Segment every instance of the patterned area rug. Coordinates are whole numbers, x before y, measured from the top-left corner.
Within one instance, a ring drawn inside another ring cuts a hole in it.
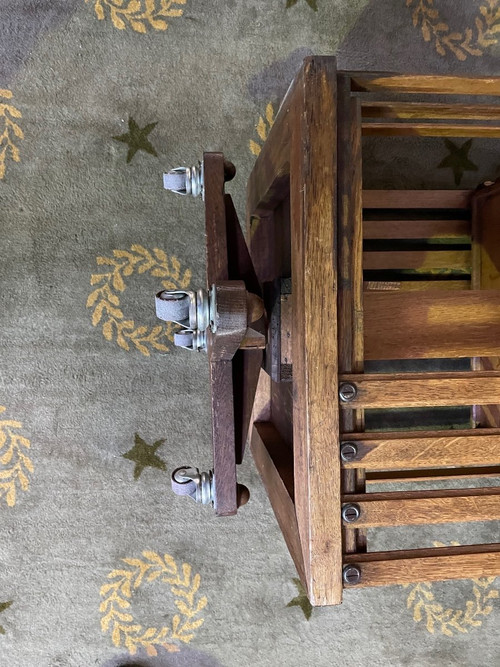
[[[251,502],[235,517],[223,519],[170,493],[169,471],[187,462],[206,470],[210,465],[208,375],[204,359],[174,350],[172,330],[157,323],[151,303],[157,289],[197,286],[204,276],[204,229],[201,205],[163,192],[161,172],[179,164],[195,164],[203,150],[222,150],[239,169],[229,188],[243,217],[245,183],[290,81],[307,54],[337,55],[340,68],[435,73],[500,74],[500,0],[228,0],[216,3],[175,0],[3,0],[0,9],[0,218],[1,222],[0,303],[0,665],[7,667],[70,667],[136,665],[155,667],[226,667],[406,665],[442,667],[500,665],[500,580],[488,579],[348,592],[341,608],[310,608],[250,457],[239,475],[252,491]],[[366,145],[374,170],[365,177],[374,188],[397,180],[397,187],[467,188],[500,175],[500,157],[494,141],[439,140],[410,144],[411,154],[399,159],[388,149]],[[498,523],[477,525],[467,537],[459,525],[446,539],[438,526],[398,533],[400,546],[499,540]],[[386,532],[375,547],[384,548],[395,537]]]

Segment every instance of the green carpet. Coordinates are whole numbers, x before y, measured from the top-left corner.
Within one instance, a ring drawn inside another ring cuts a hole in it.
[[[202,285],[204,274],[204,226],[201,202],[172,195],[162,190],[162,172],[173,166],[195,164],[204,150],[222,150],[239,170],[228,188],[243,219],[246,180],[292,77],[307,54],[337,55],[340,68],[432,73],[500,74],[500,0],[176,0],[2,0],[0,11],[0,667],[113,667],[126,663],[152,667],[391,666],[442,667],[500,665],[500,580],[487,579],[347,592],[342,607],[310,609],[297,580],[293,565],[250,456],[242,467],[239,479],[251,489],[251,502],[235,517],[217,520],[211,511],[170,493],[169,471],[187,462],[207,470],[211,465],[209,392],[206,359],[173,348],[172,333],[154,318],[154,295],[159,289]],[[420,143],[414,139],[364,145],[371,167],[365,178],[369,186],[472,188],[482,180],[498,178],[500,159],[497,144],[486,140]],[[447,530],[440,526],[375,535],[372,548],[499,540],[498,523]]]

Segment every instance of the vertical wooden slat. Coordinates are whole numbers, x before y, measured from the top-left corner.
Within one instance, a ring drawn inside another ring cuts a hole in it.
[[[337,154],[338,168],[338,270],[339,276],[338,327],[339,372],[362,372],[364,351],[363,330],[363,269],[362,265],[363,251],[362,192],[361,119],[360,99],[352,97],[350,77],[346,75],[339,75],[337,100],[338,116]],[[365,487],[364,474],[362,470],[344,470],[342,476],[343,488],[344,492],[363,492]],[[348,553],[366,550],[366,535],[363,530],[344,531],[344,550]],[[363,429],[363,410],[345,410],[340,414],[342,431],[358,431]]]
[[[500,290],[500,181],[480,189],[472,196],[472,289],[491,289]],[[474,406],[474,419],[477,424],[496,427],[500,426],[500,405]],[[474,370],[500,370],[500,357],[477,357],[472,360],[472,366]]]
[[[295,487],[302,490],[296,497],[296,511],[303,552],[308,591],[312,605],[339,604],[342,597],[342,533],[340,513],[331,509],[340,507],[340,463],[338,453],[339,419],[337,397],[337,322],[336,259],[334,253],[336,238],[336,167],[334,147],[336,143],[336,70],[333,58],[307,58],[298,82],[300,93],[292,110],[291,179],[292,282],[293,286],[292,303],[294,317],[293,358],[294,407],[293,418]]]

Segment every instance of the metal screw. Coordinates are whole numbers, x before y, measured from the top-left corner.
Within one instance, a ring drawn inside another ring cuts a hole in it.
[[[342,513],[341,511],[342,519],[347,523],[353,523],[358,520],[361,514],[361,510],[357,504],[351,504],[347,504],[342,507]]]
[[[359,583],[361,579],[361,571],[359,567],[355,565],[346,565],[343,569],[343,582],[349,585],[354,585]]]
[[[339,394],[341,401],[346,402],[350,402],[356,398],[357,394],[357,388],[354,384],[350,383],[342,383],[339,388]]]
[[[357,445],[353,442],[346,442],[341,444],[340,454],[343,461],[348,462],[355,460],[357,456],[358,452]]]

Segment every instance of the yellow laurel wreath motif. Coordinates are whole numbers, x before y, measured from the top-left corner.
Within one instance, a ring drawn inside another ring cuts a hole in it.
[[[14,420],[0,420],[0,500],[4,499],[9,507],[13,507],[16,503],[16,484],[24,491],[27,491],[29,487],[29,479],[26,472],[33,473],[34,469],[32,461],[26,454],[26,450],[30,448],[30,441],[14,431],[22,428],[22,423]],[[0,414],[6,411],[6,407],[0,406]]]
[[[260,116],[256,127],[257,133],[263,144],[267,138],[268,133],[274,123],[274,108],[271,102],[266,106],[265,118]],[[249,142],[249,148],[253,155],[258,156],[261,150],[261,144],[251,139]]]
[[[412,18],[414,27],[420,26],[424,40],[428,42],[434,41],[435,49],[439,55],[445,56],[449,50],[459,61],[465,61],[468,56],[482,56],[485,49],[498,43],[500,30],[500,0],[483,0],[479,8],[479,12],[475,19],[473,27],[468,27],[462,32],[453,30],[440,17],[439,11],[434,7],[434,0],[406,0],[406,6],[412,8]]]
[[[101,323],[104,337],[110,341],[116,337],[117,344],[123,349],[129,351],[132,343],[145,357],[150,355],[150,347],[162,352],[167,352],[169,348],[163,341],[173,342],[173,324],[157,325],[149,329],[145,326],[136,326],[134,320],[126,319],[120,307],[120,299],[118,295],[126,289],[124,277],[128,277],[135,273],[142,274],[148,271],[155,277],[164,279],[161,283],[165,290],[185,289],[190,285],[191,272],[188,268],[182,274],[179,260],[173,256],[169,258],[163,250],[154,247],[152,253],[142,246],[134,243],[129,250],[113,250],[113,257],[97,257],[97,264],[111,267],[108,272],[91,275],[90,285],[99,285],[87,298],[87,308],[92,308],[92,323],[94,327]]]
[[[114,582],[103,585],[100,590],[100,594],[104,599],[100,605],[102,633],[111,633],[112,641],[115,647],[125,646],[133,656],[139,647],[143,647],[150,656],[157,656],[156,647],[160,646],[171,652],[180,650],[175,642],[189,643],[194,636],[194,632],[205,622],[203,618],[196,618],[207,604],[207,596],[197,597],[201,579],[199,574],[192,575],[192,567],[185,562],[180,569],[172,556],[166,554],[162,557],[154,551],[142,551],[143,560],[136,558],[126,558],[120,559],[132,569],[118,569],[108,573],[108,579],[114,579]],[[131,600],[134,592],[145,582],[151,582],[158,579],[169,585],[171,592],[175,598],[175,604],[179,612],[174,615],[170,625],[159,628],[153,627],[145,628],[135,620],[131,610]]]
[[[492,612],[493,608],[490,601],[499,597],[499,591],[492,587],[497,577],[483,577],[471,580],[473,595],[473,599],[467,600],[465,604],[465,609],[446,609],[436,599],[430,583],[419,583],[412,586],[407,601],[407,609],[413,609],[413,620],[418,623],[424,621],[428,632],[433,633],[437,630],[447,636],[451,637],[458,633],[466,634],[469,630],[482,626],[483,618]],[[434,546],[441,547],[447,546],[440,542],[434,542]],[[459,546],[459,542],[451,542],[451,546]]]
[[[155,30],[164,31],[168,28],[167,18],[179,17],[183,15],[183,9],[177,6],[186,4],[188,0],[84,0],[87,2],[94,2],[95,12],[99,20],[105,20],[106,8],[116,29],[125,30],[128,24],[135,32],[146,34],[148,25]]]
[[[3,101],[4,100],[12,100],[13,94],[10,90],[0,89],[0,181],[4,178],[6,171],[6,160],[9,154],[13,161],[20,162],[20,153],[18,148],[15,143],[15,138],[22,140],[24,138],[24,134],[20,127],[12,118],[22,118],[21,112],[14,106]]]

